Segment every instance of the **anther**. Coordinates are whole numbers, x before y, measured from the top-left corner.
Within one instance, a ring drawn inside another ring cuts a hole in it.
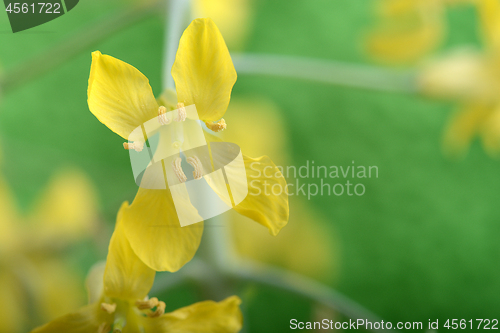
[[[109,304],[107,303],[101,303],[101,309],[105,311],[109,314],[111,314],[115,312],[117,307],[116,303]]]
[[[215,132],[224,131],[222,130],[226,129],[227,125],[224,119],[223,118],[217,122],[205,122],[206,126],[211,130]]]
[[[202,178],[202,171],[203,171],[201,162],[197,156],[192,156],[194,157],[189,157],[187,158],[187,162],[194,167],[193,175],[194,179],[196,179],[197,180]]]
[[[162,301],[160,301],[157,306],[155,311],[148,313],[148,316],[152,318],[159,317],[165,313],[166,304]]]
[[[136,307],[141,310],[151,309],[157,306],[159,302],[158,303],[158,299],[155,297],[152,298],[147,300],[137,300],[135,303]]]
[[[143,143],[141,142],[137,142],[137,141],[132,143],[126,142],[123,143],[124,149],[129,150],[133,149],[138,152],[142,151],[143,149]]]
[[[96,332],[101,333],[108,333],[111,329],[111,325],[109,323],[103,322],[103,324],[102,322],[98,328],[98,331]]]
[[[158,110],[158,120],[160,124],[164,125],[168,125],[171,121],[172,120],[168,118],[166,114],[167,110],[165,106],[160,106]]]
[[[184,183],[187,179],[187,178],[182,169],[181,162],[181,158],[179,157],[172,162],[172,167],[178,179],[181,183]]]
[[[175,120],[175,121],[180,122],[185,121],[187,116],[184,104],[182,103],[178,103],[177,106],[178,111],[177,116]]]

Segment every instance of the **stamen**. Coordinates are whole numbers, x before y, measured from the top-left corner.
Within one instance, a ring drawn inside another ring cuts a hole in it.
[[[105,311],[109,314],[111,314],[115,312],[116,310],[117,304],[115,303],[110,304],[106,303],[101,303],[101,309]]]
[[[187,115],[184,104],[182,103],[178,103],[177,106],[178,111],[177,116],[177,117],[175,120],[175,121],[180,122],[185,121],[187,116]]]
[[[165,106],[160,106],[158,110],[158,120],[161,125],[168,125],[171,121],[172,120],[168,118],[166,114],[167,110]]]
[[[156,308],[157,309],[153,312],[148,313],[148,317],[149,317],[153,318],[158,317],[164,314],[165,312],[166,304],[162,301],[160,301]]]
[[[187,179],[187,178],[182,169],[181,164],[181,158],[179,157],[172,162],[172,167],[178,179],[181,183],[184,183]]]
[[[98,328],[98,329],[97,333],[108,333],[111,329],[111,325],[109,323],[103,322],[105,323],[101,323],[99,327]]]
[[[147,300],[137,300],[135,303],[136,307],[141,310],[151,309],[157,306],[159,302],[158,303],[158,299],[155,297],[152,298]]]
[[[194,167],[193,175],[194,179],[196,179],[197,180],[202,178],[202,171],[203,171],[201,162],[197,156],[192,156],[194,157],[189,157],[187,158],[187,162]]]
[[[141,142],[137,141],[132,143],[126,142],[123,143],[124,149],[129,150],[133,149],[138,152],[142,151],[143,149],[143,145],[145,145]]]
[[[217,122],[205,122],[206,126],[211,130],[215,132],[224,131],[222,130],[226,129],[227,125],[224,119],[223,118]]]

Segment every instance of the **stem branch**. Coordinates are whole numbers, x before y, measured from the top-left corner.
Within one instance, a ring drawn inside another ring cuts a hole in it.
[[[409,70],[397,70],[358,64],[338,62],[334,61],[292,56],[261,54],[233,54],[232,59],[238,74],[259,75],[273,76],[307,80],[312,81],[343,86],[390,92],[407,93],[417,93],[416,75],[415,71]]]

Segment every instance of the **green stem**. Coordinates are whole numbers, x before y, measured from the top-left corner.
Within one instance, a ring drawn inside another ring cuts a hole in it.
[[[165,26],[165,35],[164,50],[163,69],[162,68],[163,75],[163,89],[175,89],[175,85],[171,73],[171,69],[174,63],[177,50],[182,33],[187,26],[186,22],[189,22],[190,8],[190,0],[170,0],[167,9],[167,23]]]
[[[116,14],[109,18],[87,26],[78,33],[72,35],[45,52],[5,72],[0,79],[0,91],[5,92],[9,92],[38,77],[56,68],[99,42],[120,31],[127,27],[131,26],[157,13],[160,1],[153,1],[138,5]]]
[[[303,57],[262,54],[233,54],[232,58],[238,74],[259,75],[282,77],[307,80],[316,82],[351,87],[391,92],[406,93],[417,93],[417,87],[416,72],[412,70],[400,70],[357,64],[332,61]]]
[[[309,278],[293,272],[250,260],[239,260],[237,264],[228,268],[227,275],[233,278],[241,281],[254,282],[286,291],[305,297],[314,303],[322,305],[339,313],[353,320],[362,319],[373,322],[381,322],[382,319],[360,305],[328,286]],[[389,330],[392,332],[397,332],[397,330]],[[387,331],[385,330],[375,330],[378,331]]]

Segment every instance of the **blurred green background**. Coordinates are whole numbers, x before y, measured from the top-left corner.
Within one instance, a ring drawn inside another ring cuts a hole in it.
[[[336,235],[337,272],[327,283],[389,322],[458,319],[496,318],[500,309],[500,241],[498,192],[500,188],[499,161],[488,157],[476,141],[464,160],[454,161],[444,157],[440,147],[443,128],[455,105],[410,95],[354,89],[300,80],[245,75],[241,74],[234,88],[233,98],[265,98],[276,103],[286,127],[286,139],[292,165],[301,166],[309,160],[318,165],[376,165],[380,177],[363,180],[367,192],[362,196],[315,196],[310,201],[313,210],[325,217],[321,227]],[[159,12],[96,43],[46,74],[3,95],[0,101],[0,139],[3,158],[2,171],[22,209],[29,212],[33,201],[56,171],[63,166],[76,166],[87,172],[97,188],[101,213],[110,233],[120,203],[133,200],[137,189],[132,176],[128,153],[122,147],[122,139],[103,126],[88,110],[86,96],[91,51],[98,50],[132,64],[148,77],[155,94],[160,95],[165,18]],[[357,0],[329,1],[271,1],[257,0],[250,3],[252,13],[246,39],[237,46],[238,52],[296,55],[321,59],[360,63],[371,62],[359,45],[374,20],[374,2]],[[86,29],[104,22],[134,4],[126,1],[83,0],[68,14],[36,28],[12,35],[6,14],[0,14],[0,67],[5,74]],[[300,297],[255,285],[242,287],[245,319],[251,332],[288,332],[290,318],[307,321],[314,317],[314,307]],[[449,10],[450,34],[444,47],[478,43],[475,13],[470,7]],[[83,276],[96,259],[104,259],[107,233],[104,242],[91,241],[98,250],[86,251],[87,246],[72,250]],[[200,300],[189,284],[168,293],[167,311]],[[233,129],[229,123],[228,131],[256,131],[251,127]],[[312,245],[301,241],[294,246],[306,248]],[[318,179],[305,179],[305,183],[319,183]],[[319,223],[304,219],[296,223]],[[295,214],[293,203],[289,214]]]

